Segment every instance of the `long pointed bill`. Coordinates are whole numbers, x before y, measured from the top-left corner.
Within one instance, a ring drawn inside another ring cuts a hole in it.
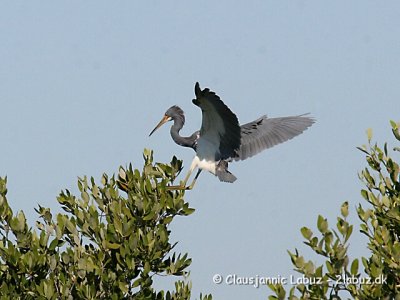
[[[165,115],[157,125],[151,132],[149,135],[150,136],[159,128],[164,124],[169,121],[170,121],[171,118],[170,117]]]

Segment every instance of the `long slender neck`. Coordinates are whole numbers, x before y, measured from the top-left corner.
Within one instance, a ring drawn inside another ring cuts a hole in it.
[[[174,118],[174,123],[171,127],[170,132],[171,136],[175,143],[177,143],[177,144],[185,147],[189,147],[193,148],[193,147],[195,140],[191,137],[184,137],[179,134],[179,132],[182,128],[184,124],[184,121],[180,118]]]

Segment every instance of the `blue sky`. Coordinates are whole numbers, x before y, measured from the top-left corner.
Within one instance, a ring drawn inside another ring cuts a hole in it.
[[[0,3],[0,86],[1,120],[0,176],[8,176],[9,201],[15,212],[23,208],[32,225],[36,219],[34,208],[39,204],[59,210],[56,197],[62,188],[75,189],[77,176],[88,175],[99,179],[103,171],[110,174],[130,162],[141,168],[143,147],[154,149],[156,161],[166,162],[175,154],[189,166],[194,153],[174,144],[170,138],[168,128],[162,128],[149,139],[148,135],[170,105],[178,104],[186,113],[187,123],[182,133],[187,135],[200,128],[202,114],[191,102],[195,81],[214,90],[237,115],[242,124],[265,114],[274,117],[310,112],[318,121],[312,128],[299,137],[262,153],[251,159],[231,165],[230,169],[239,179],[233,184],[220,183],[213,175],[202,173],[195,189],[185,197],[197,211],[191,217],[178,219],[173,226],[173,238],[179,242],[178,250],[189,254],[193,259],[191,274],[194,295],[211,292],[215,299],[265,299],[270,292],[266,287],[215,285],[212,281],[213,274],[247,276],[295,276],[286,249],[304,249],[299,229],[305,225],[315,229],[318,213],[326,216],[333,223],[343,201],[350,201],[351,219],[355,221],[355,206],[362,201],[359,192],[361,186],[356,173],[364,167],[364,156],[354,148],[366,142],[365,130],[372,126],[376,140],[393,142],[390,132],[389,119],[400,120],[400,4],[396,1],[243,1],[234,4],[230,1],[174,2],[149,1],[143,2],[70,1],[58,2],[49,1],[33,2],[13,1]],[[355,230],[350,250],[355,255],[366,254],[365,239]],[[160,286],[173,289],[163,281]]]

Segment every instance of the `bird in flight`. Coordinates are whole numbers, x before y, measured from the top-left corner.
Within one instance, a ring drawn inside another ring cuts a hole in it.
[[[181,185],[167,187],[170,189],[191,190],[202,170],[206,170],[218,177],[220,181],[233,183],[237,178],[228,170],[228,162],[244,160],[255,155],[264,150],[291,139],[300,134],[313,124],[315,120],[305,114],[296,116],[269,118],[264,115],[254,121],[239,126],[238,118],[223,102],[215,93],[206,88],[201,90],[198,81],[195,85],[195,98],[191,101],[202,110],[202,124],[200,130],[187,137],[183,137],[179,133],[185,123],[185,118],[183,110],[175,105],[169,108],[162,119],[151,132],[149,137],[159,128],[168,121],[173,121],[170,131],[171,136],[176,144],[194,149],[196,153],[189,170]],[[198,171],[191,184],[187,186],[188,181],[192,173],[197,167]]]

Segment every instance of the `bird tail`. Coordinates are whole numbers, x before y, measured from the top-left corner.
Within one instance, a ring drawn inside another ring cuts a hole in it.
[[[228,162],[223,160],[221,160],[218,164],[216,170],[216,175],[219,179],[220,181],[225,182],[233,183],[237,179],[232,173],[228,171]]]

